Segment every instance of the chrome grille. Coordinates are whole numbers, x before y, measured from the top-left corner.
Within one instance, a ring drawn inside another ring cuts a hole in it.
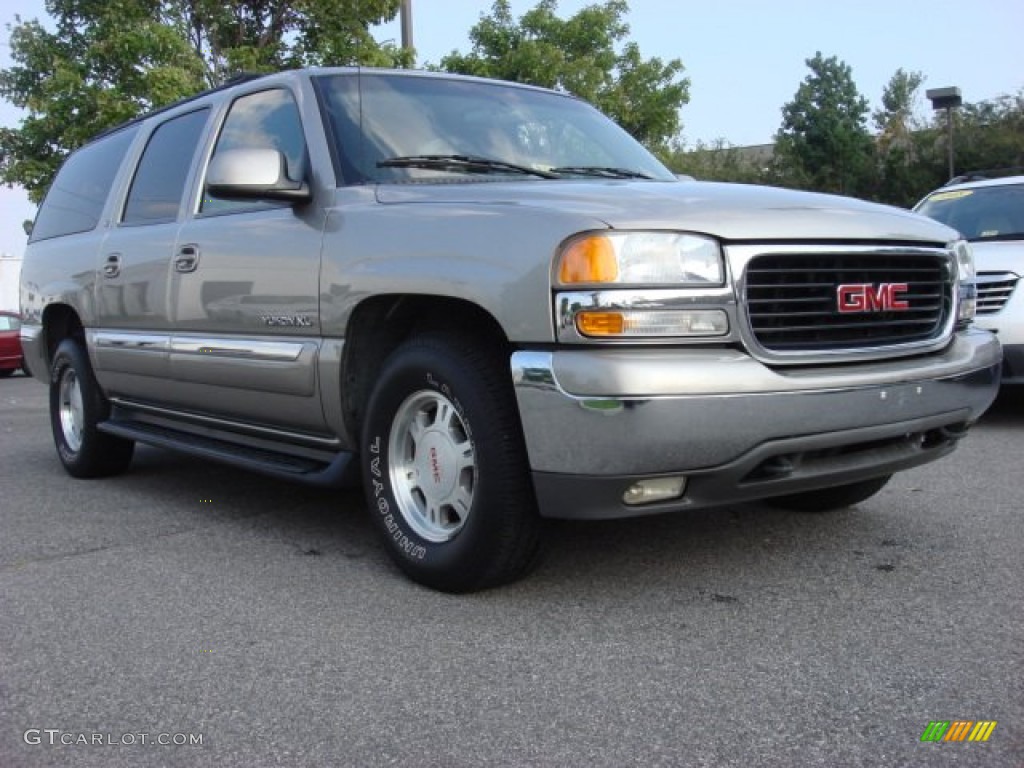
[[[994,314],[1002,310],[1014,291],[1018,278],[1015,274],[1002,272],[980,272],[977,276],[977,315]]]
[[[926,341],[941,335],[952,310],[953,283],[949,260],[944,252],[823,252],[769,253],[753,256],[745,271],[745,301],[750,328],[755,340],[766,350],[780,354],[880,347]],[[842,313],[838,311],[837,294],[840,285],[878,285],[906,283],[908,289],[900,297],[910,305],[907,309],[880,309],[876,311]]]

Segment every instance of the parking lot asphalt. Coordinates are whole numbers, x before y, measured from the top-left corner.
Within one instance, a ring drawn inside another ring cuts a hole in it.
[[[64,474],[50,438],[44,385],[19,375],[0,384],[0,768],[185,766],[453,766],[1024,766],[1024,390],[1007,391],[951,458],[897,476],[881,494],[853,509],[822,515],[794,514],[751,505],[628,521],[550,524],[547,560],[531,577],[510,587],[459,597],[430,592],[402,578],[375,538],[360,494],[312,490],[142,446],[128,474],[82,482]],[[987,742],[921,742],[931,721],[997,721]]]

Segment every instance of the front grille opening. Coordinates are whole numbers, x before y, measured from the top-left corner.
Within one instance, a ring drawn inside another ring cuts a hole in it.
[[[751,330],[757,342],[768,351],[786,352],[870,348],[930,340],[940,335],[952,310],[952,276],[946,259],[940,254],[886,254],[812,253],[808,254],[763,254],[752,259],[746,270],[746,308]],[[887,284],[907,285],[898,296],[908,307],[891,309],[875,304],[870,311],[840,313],[838,305],[839,286],[865,286],[874,291]]]
[[[954,425],[877,440],[866,441],[824,449],[775,455],[761,462],[740,480],[740,485],[745,485],[782,480],[793,477],[812,477],[819,474],[869,466],[881,460],[890,461],[901,456],[948,448],[965,435],[968,427],[964,425]]]
[[[1002,310],[1011,297],[1018,281],[1017,276],[1009,273],[980,272],[977,279],[977,315],[984,315],[994,314]]]

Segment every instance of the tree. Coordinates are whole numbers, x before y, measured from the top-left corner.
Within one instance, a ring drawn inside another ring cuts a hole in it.
[[[991,100],[964,104],[956,115],[954,129],[954,145],[957,169],[961,171],[1019,167],[1024,166],[1024,89],[1013,95],[1004,95]]]
[[[882,93],[882,108],[875,111],[872,116],[876,130],[877,178],[872,196],[880,201],[909,208],[920,198],[923,191],[935,186],[932,171],[933,153],[927,149],[928,143],[919,142],[921,132],[928,130],[925,124],[914,116],[920,88],[925,79],[921,72],[907,72],[901,68],[893,74]]]
[[[793,100],[783,107],[783,123],[775,138],[775,156],[789,174],[787,183],[822,191],[855,194],[862,193],[870,176],[873,141],[865,125],[868,103],[858,92],[849,66],[834,57],[824,58],[818,51],[814,58],[805,61],[811,72],[800,85]]]
[[[517,21],[512,16],[508,0],[495,0],[490,15],[484,17],[469,31],[473,49],[467,55],[454,51],[442,59],[439,67],[446,71],[532,84],[567,91],[591,102],[611,116],[637,139],[653,147],[662,146],[680,130],[679,108],[689,101],[689,79],[680,77],[684,67],[677,58],[664,63],[659,57],[644,60],[636,43],[628,42],[617,49],[629,33],[629,28],[622,18],[629,12],[626,0],[611,0],[583,8],[576,15],[564,20],[556,16],[557,0],[542,0]]]
[[[757,184],[770,184],[774,182],[771,145],[760,147],[739,147],[729,144],[722,138],[710,144],[699,142],[693,149],[687,149],[676,142],[658,154],[660,158],[673,172],[690,175],[700,180],[733,182]]]
[[[269,71],[308,66],[359,64],[370,66],[411,66],[414,52],[375,42],[368,27],[392,19],[398,10],[400,0],[226,0],[160,0],[161,14],[174,26],[183,31],[192,47],[204,62],[208,84],[215,85],[233,73],[241,71]]]
[[[56,27],[50,32],[37,21],[17,18],[10,35],[12,66],[0,72],[0,96],[28,113],[17,129],[0,128],[0,182],[24,186],[33,201],[39,202],[66,154],[105,129],[219,83],[240,70],[269,71],[296,66],[352,63],[405,65],[411,62],[412,52],[374,43],[368,27],[395,16],[400,0],[127,0],[47,0],[46,8]]]

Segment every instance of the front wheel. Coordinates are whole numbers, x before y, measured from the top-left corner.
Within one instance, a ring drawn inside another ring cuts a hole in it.
[[[765,499],[763,503],[776,508],[802,512],[826,512],[855,505],[877,494],[891,479],[891,474],[855,483]]]
[[[134,442],[100,432],[96,426],[109,416],[109,404],[102,394],[96,381],[84,349],[72,339],[66,339],[58,347],[51,367],[50,390],[50,411],[52,431],[58,455],[66,471],[74,477],[87,478],[111,475],[124,471],[132,460]]]
[[[540,549],[540,524],[507,364],[488,340],[457,334],[435,333],[412,338],[396,350],[385,363],[368,405],[361,440],[364,480],[373,520],[384,538],[389,554],[407,575],[423,585],[449,592],[466,592],[506,583],[521,577],[537,562]]]

